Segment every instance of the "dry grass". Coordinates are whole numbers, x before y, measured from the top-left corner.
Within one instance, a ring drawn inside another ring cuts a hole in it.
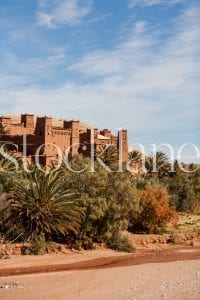
[[[186,214],[181,214],[179,215],[179,219],[176,225],[172,226],[168,226],[168,230],[171,231],[172,229],[178,232],[182,233],[186,233],[191,232],[200,233],[200,213],[192,213],[188,214],[184,213]]]

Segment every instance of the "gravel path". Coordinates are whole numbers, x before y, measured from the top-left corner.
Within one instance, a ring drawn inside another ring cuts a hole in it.
[[[53,273],[17,276],[0,278],[0,299],[11,300],[38,300],[42,299],[71,300],[141,300],[157,300],[161,299],[172,300],[200,300],[200,260],[190,260],[188,261],[180,261],[164,263],[159,263],[109,268],[89,270],[82,270],[68,271]],[[9,283],[11,288],[3,287]]]

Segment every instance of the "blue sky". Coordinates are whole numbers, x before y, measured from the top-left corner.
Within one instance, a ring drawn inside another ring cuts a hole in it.
[[[0,0],[0,114],[21,113],[32,113],[70,119],[79,119],[100,128],[110,128],[116,131],[119,127],[128,128],[130,144],[141,143],[146,147],[147,151],[151,151],[150,143],[171,143],[176,149],[185,143],[195,143],[199,148],[200,116],[199,86],[200,26],[200,6],[199,1],[187,0],[28,0]],[[193,155],[195,151],[190,152],[188,147],[186,155]]]

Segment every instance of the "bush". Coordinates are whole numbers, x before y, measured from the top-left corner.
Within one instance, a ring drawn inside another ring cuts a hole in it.
[[[80,194],[80,206],[84,208],[84,217],[82,220],[81,229],[78,235],[78,239],[76,242],[76,247],[87,249],[91,249],[93,243],[100,243],[105,242],[107,236],[112,232],[126,230],[128,225],[128,218],[130,211],[133,212],[137,211],[138,195],[137,190],[131,181],[132,177],[129,173],[109,173],[101,167],[97,165],[94,173],[89,172],[78,174],[73,173],[68,175],[69,181],[69,187]]]
[[[157,233],[160,235],[168,234],[169,232],[166,227],[167,226],[162,226],[159,228],[158,229]]]
[[[162,227],[166,224],[171,221],[176,221],[177,217],[177,214],[174,209],[169,206],[169,200],[168,194],[166,189],[158,186],[150,186],[140,193],[140,200],[139,204],[140,208],[140,212],[130,220],[130,224],[129,229],[132,231],[142,231],[150,233],[158,233],[160,227]]]
[[[30,251],[31,249],[31,254],[36,255],[43,255],[46,251],[46,243],[45,236],[42,232],[40,235],[36,235],[32,238],[31,243],[31,244]]]
[[[83,236],[82,239],[79,239],[75,240],[74,246],[76,250],[80,250],[82,249],[87,250],[91,250],[95,248],[93,243],[92,239],[86,236]]]
[[[192,209],[196,204],[195,202],[196,196],[193,189],[192,185],[189,181],[188,179],[183,176],[175,176],[171,178],[170,177],[169,183],[169,187],[168,187],[170,195],[170,204],[174,206],[175,207],[177,211],[191,211]]]
[[[111,249],[123,252],[127,252],[130,253],[135,251],[135,249],[132,244],[126,236],[124,236],[118,232],[114,232],[111,236],[111,237],[106,240],[106,245]]]

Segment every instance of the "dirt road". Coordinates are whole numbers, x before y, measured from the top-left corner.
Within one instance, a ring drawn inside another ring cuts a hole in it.
[[[38,274],[10,276],[0,278],[0,299],[11,300],[38,300],[42,299],[71,300],[113,300],[117,299],[122,300],[150,300],[154,299],[195,300],[200,300],[200,254],[199,249],[187,249],[166,250],[136,254],[103,257],[75,262],[71,264],[45,265],[27,267],[26,270],[18,266],[17,270],[22,274],[27,273],[48,272]],[[8,275],[14,272],[14,268],[0,268],[1,275],[6,271]],[[59,272],[59,268],[67,271]],[[51,269],[55,272],[50,273]]]

